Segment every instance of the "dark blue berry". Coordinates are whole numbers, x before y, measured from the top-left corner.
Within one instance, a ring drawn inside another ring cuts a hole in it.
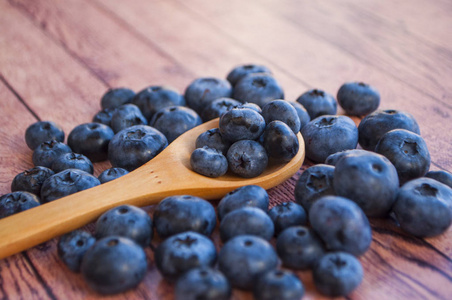
[[[81,272],[85,280],[90,287],[97,292],[103,294],[114,294],[124,292],[137,286],[145,276],[147,268],[147,262],[146,255],[142,247],[141,247],[130,239],[116,236],[110,236],[97,241],[94,245],[87,250],[82,261]]]
[[[22,191],[18,191],[10,193],[0,196],[0,219],[29,209],[40,205],[40,199],[34,194],[28,192]]]
[[[380,103],[380,95],[377,89],[374,87],[362,82],[349,82],[342,85],[338,91],[337,96],[337,100],[339,104],[344,110],[346,114],[356,116],[362,116],[371,113],[377,109]]]
[[[334,153],[328,156],[325,161],[325,164],[329,165],[334,166],[336,165],[338,161],[344,157],[351,155],[367,154],[369,151],[361,149],[348,149],[350,150],[346,150]]]
[[[124,104],[130,103],[132,99],[135,95],[135,93],[133,90],[126,88],[114,88],[110,89],[102,96],[101,101],[101,107],[104,109],[116,108]]]
[[[125,104],[118,107],[112,115],[111,123],[111,127],[115,133],[117,133],[122,130],[136,125],[147,125],[148,123],[146,119],[143,115],[140,110],[136,105],[132,104]]]
[[[215,128],[207,131],[199,135],[197,139],[196,140],[196,148],[201,148],[205,146],[216,149],[220,151],[225,155],[226,155],[231,143],[222,137],[219,128]]]
[[[114,134],[113,130],[109,126],[95,122],[93,123],[87,123],[76,126],[69,134],[67,143],[75,153],[79,153],[84,155],[89,158],[93,162],[99,162],[107,159],[108,153],[108,145]]]
[[[269,204],[269,197],[267,191],[263,188],[259,186],[255,185],[248,185],[236,189],[230,192],[223,197],[219,203],[217,208],[219,220],[221,221],[225,215],[229,213],[234,210],[244,207],[255,207],[267,212]]]
[[[274,224],[275,228],[275,234],[278,235],[282,231],[287,228],[292,226],[303,225],[307,224],[307,215],[305,209],[300,205],[293,202],[283,202],[285,203],[278,204],[271,209],[268,213]]]
[[[299,102],[289,101],[288,102],[296,109],[300,122],[300,130],[307,124],[311,121],[311,119],[307,111]]]
[[[241,102],[247,102],[254,103],[261,107],[262,107],[269,102],[276,99],[284,99],[284,92],[281,86],[276,79],[272,76],[268,74],[264,73],[254,73],[243,77],[243,78],[236,83],[234,87],[233,98]]]
[[[58,157],[63,154],[72,152],[71,148],[67,145],[62,143],[54,140],[44,142],[37,147],[34,151],[32,157],[33,164],[36,166],[42,166],[47,168],[51,168],[53,161]]]
[[[219,127],[222,137],[226,139],[231,142],[235,142],[241,140],[254,140],[258,138],[263,132],[265,128],[266,124],[264,119],[262,115],[251,109],[243,108],[234,108],[223,114],[220,119],[219,123]]]
[[[425,174],[425,177],[431,178],[436,180],[452,188],[452,173],[442,170],[438,170],[440,171],[430,171]]]
[[[72,153],[66,153],[61,155],[54,160],[52,164],[51,169],[56,173],[60,172],[67,169],[79,169],[88,173],[93,174],[93,170],[94,171],[92,162],[85,156],[81,154],[70,152]]]
[[[337,112],[337,103],[332,95],[322,90],[317,89],[313,89],[304,93],[295,100],[300,103],[307,111],[311,119],[312,120],[320,116],[325,115],[335,115]]]
[[[79,272],[84,255],[89,248],[96,242],[96,239],[88,232],[81,230],[75,230],[60,237],[57,246],[58,256],[71,271],[75,272]]]
[[[254,299],[259,300],[300,300],[304,294],[304,287],[302,283],[298,277],[293,273],[289,271],[285,270],[272,270],[259,277],[255,286],[253,290]]]
[[[109,126],[111,126],[111,120],[113,115],[116,110],[116,108],[106,108],[108,109],[104,109],[96,113],[93,117],[92,122],[99,123]]]
[[[196,268],[189,271],[180,277],[176,283],[174,292],[175,296],[175,300],[197,300],[201,299],[206,300],[228,300],[231,296],[231,288],[229,283],[225,276],[218,270],[207,267],[203,267],[199,268]]]
[[[99,180],[101,184],[104,183],[108,182],[123,176],[129,173],[128,171],[122,168],[109,168],[101,173],[98,177]]]
[[[295,134],[299,132],[301,124],[298,115],[297,111],[294,106],[291,105],[288,101],[282,100],[274,100],[269,102],[262,107],[262,115],[264,118],[266,123],[269,124],[270,122],[278,120],[283,122],[290,127],[290,128]]]
[[[173,106],[185,106],[185,99],[178,91],[171,87],[167,86],[150,86],[136,94],[134,98],[132,99],[132,103],[139,107],[144,116],[149,121],[157,111],[166,107]]]
[[[235,107],[241,106],[241,102],[238,101],[230,98],[219,98],[210,103],[202,110],[201,117],[204,122],[220,117],[221,117],[221,115]]]
[[[185,93],[185,99],[188,107],[192,108],[194,110],[199,114],[201,114],[203,109],[208,105],[215,100],[219,98],[225,97],[229,98],[232,94],[232,87],[230,83],[226,80],[217,78],[209,77],[204,78],[199,78],[195,80],[186,88]]]
[[[234,86],[244,77],[250,74],[257,73],[265,73],[269,75],[273,75],[272,74],[271,70],[267,67],[263,65],[251,64],[248,64],[244,65],[240,65],[235,67],[229,72],[227,76],[227,80],[231,83],[232,86]]]
[[[237,108],[246,108],[251,109],[259,113],[260,114],[262,114],[262,110],[260,106],[254,103],[246,102],[236,107]]]
[[[214,178],[224,175],[228,169],[228,163],[226,158],[219,150],[205,146],[202,148],[198,148],[193,151],[190,157],[190,164],[193,170],[194,171],[202,175]]]
[[[248,178],[256,177],[263,173],[267,166],[268,162],[268,157],[265,148],[258,142],[250,140],[242,140],[232,144],[227,153],[227,157],[229,168],[233,173],[241,177]]]
[[[277,121],[272,121],[267,125],[263,134],[263,140],[262,144],[267,152],[269,158],[277,162],[285,163],[290,161],[294,157],[295,157],[299,150],[299,142],[297,137],[290,127],[283,122],[275,120]]]
[[[25,134],[25,140],[28,147],[32,150],[34,150],[41,144],[48,141],[55,140],[59,142],[63,142],[65,135],[61,127],[54,122],[50,121],[39,121],[34,123],[27,128]]]
[[[26,191],[34,194],[40,197],[41,186],[45,180],[54,174],[54,171],[48,168],[40,166],[38,166],[27,170],[16,175],[11,184],[11,192],[20,191]]]

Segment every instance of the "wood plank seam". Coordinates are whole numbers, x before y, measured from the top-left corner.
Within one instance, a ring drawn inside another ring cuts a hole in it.
[[[54,294],[51,288],[43,278],[34,264],[26,252],[22,252],[21,254],[22,254],[27,262],[31,267],[36,277],[37,281],[41,284],[48,295],[51,299],[56,300],[57,300],[57,298]]]

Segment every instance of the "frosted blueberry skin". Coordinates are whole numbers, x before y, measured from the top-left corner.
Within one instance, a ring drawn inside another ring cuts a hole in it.
[[[382,136],[375,149],[376,152],[383,155],[388,158],[397,170],[399,181],[401,185],[412,179],[424,176],[428,171],[430,167],[430,155],[426,144],[423,138],[419,135],[407,130],[401,129],[396,129],[388,132]]]
[[[358,116],[362,116],[371,113],[377,109],[380,103],[380,95],[377,89],[369,84],[361,82],[349,82],[343,84],[338,91],[337,96],[337,100],[339,104],[344,110],[348,115]]]
[[[251,109],[243,108],[235,108],[228,111],[222,115],[219,121],[219,129],[221,134],[223,138],[231,142],[236,142],[240,140],[255,140],[259,138],[264,131],[266,126],[266,123],[262,115]]]
[[[311,119],[307,111],[299,102],[289,101],[288,101],[296,110],[297,113],[300,121],[300,129],[299,131],[308,123],[312,120]]]
[[[309,220],[313,229],[324,242],[328,251],[342,251],[350,253],[356,256],[364,254],[370,246],[372,239],[372,234],[369,222],[366,216],[362,210],[357,204],[350,200],[339,196],[324,196],[316,201],[311,207],[309,211]]]
[[[187,231],[172,236],[164,240],[156,249],[154,255],[156,267],[165,279],[172,281],[176,280],[182,275],[191,269],[203,267],[213,267],[217,258],[217,254],[214,243],[210,239],[203,235],[196,232]]]
[[[24,191],[32,193],[40,197],[41,186],[46,179],[55,174],[54,171],[48,168],[40,166],[38,166],[27,170],[20,173],[15,176],[11,184],[11,192],[20,191]]]
[[[81,272],[89,287],[95,291],[102,294],[117,294],[131,289],[135,287],[141,282],[145,275],[147,270],[147,260],[146,255],[142,247],[141,247],[130,239],[116,236],[110,236],[97,241],[94,245],[87,250],[82,261]]]
[[[137,106],[141,111],[146,119],[150,120],[157,111],[166,107],[173,106],[183,106],[186,104],[185,99],[177,90],[171,87],[167,86],[149,86],[136,94],[131,101],[131,103]]]
[[[277,238],[276,247],[277,252],[282,261],[284,266],[290,268],[298,270],[303,270],[312,269],[326,252],[322,240],[310,229],[304,226],[293,226],[287,228],[281,232]]]
[[[218,215],[219,220],[221,221],[225,215],[229,213],[234,210],[244,207],[255,207],[267,212],[269,204],[269,197],[267,191],[263,188],[259,186],[255,185],[248,185],[236,189],[230,192],[223,197],[220,201],[217,207]]]
[[[323,196],[330,195],[335,195],[334,185],[334,167],[329,165],[321,164],[317,164],[306,169],[301,175],[297,181],[294,192],[295,196],[295,202],[303,206],[308,213],[310,208],[314,202],[318,199]]]
[[[283,163],[287,163],[294,157],[295,157],[299,150],[299,142],[297,137],[290,127],[283,122],[279,121],[272,121],[268,123],[263,134],[263,140],[262,144],[267,152],[269,158],[277,162]]]
[[[313,277],[315,286],[319,292],[327,296],[334,297],[345,296],[349,294],[358,287],[362,280],[363,276],[363,269],[358,259],[350,254],[342,252],[334,252],[332,253],[328,253],[320,259],[320,260],[313,270]]]
[[[46,141],[55,140],[59,142],[63,142],[65,137],[64,131],[59,125],[54,122],[50,121],[38,121],[29,126],[26,130],[25,135],[25,140],[27,145],[31,150],[35,150],[39,145]]]
[[[230,171],[239,176],[245,178],[249,178],[256,177],[263,173],[267,166],[268,162],[268,157],[265,148],[259,143],[255,141],[249,140],[241,140],[232,144],[227,153],[227,158]]]
[[[400,189],[392,209],[398,222],[403,230],[413,235],[420,237],[429,237],[438,235],[447,230],[450,226],[452,222],[452,189],[446,185],[430,178],[418,178],[405,183]]]
[[[115,134],[122,130],[136,125],[147,125],[148,123],[146,119],[140,110],[136,105],[132,104],[125,104],[116,108],[115,112],[112,115],[111,123],[111,127]]]
[[[237,66],[230,71],[227,76],[227,80],[231,83],[232,86],[234,86],[244,77],[250,74],[257,73],[265,73],[269,75],[273,75],[272,74],[271,70],[267,67],[263,65],[251,64],[247,64],[243,65]]]
[[[278,262],[278,256],[270,243],[260,237],[247,235],[241,235],[233,238],[224,244],[219,253],[218,258],[218,263],[219,269],[228,279],[232,287],[245,290],[252,290],[259,276],[271,270],[276,269]]]
[[[224,97],[215,100],[207,105],[202,111],[201,116],[203,122],[207,122],[208,121],[216,118],[221,117],[221,115],[232,109],[241,105],[241,102],[238,101],[231,98],[224,98]]]
[[[100,123],[109,126],[111,126],[111,120],[113,115],[116,110],[116,108],[109,108],[101,110],[100,111],[96,113],[93,117],[92,122],[96,123]]]
[[[231,143],[222,137],[219,128],[215,128],[207,131],[203,133],[198,136],[195,143],[196,147],[197,148],[201,148],[205,146],[216,149],[220,151],[225,155],[226,155]]]
[[[157,112],[152,118],[148,124],[163,133],[166,137],[169,144],[173,141],[179,136],[185,132],[203,123],[198,114],[193,110],[187,107],[179,106],[170,106],[162,109]]]
[[[199,268],[196,268],[189,271],[180,277],[176,282],[174,292],[175,296],[175,300],[197,300],[201,299],[208,300],[226,300],[230,299],[232,292],[229,282],[221,272],[215,269],[207,267],[203,267]]]
[[[254,299],[259,300],[272,300],[276,299],[281,300],[290,300],[301,299],[304,294],[304,287],[302,283],[298,277],[290,271],[284,270],[272,270],[259,277],[259,278],[253,290]]]
[[[89,248],[96,242],[96,239],[88,232],[81,230],[75,230],[60,237],[58,241],[57,248],[57,252],[59,257],[63,262],[71,271],[76,272],[80,272],[81,263],[84,255]]]
[[[226,80],[218,78],[209,77],[195,79],[186,89],[185,92],[185,99],[188,107],[194,110],[199,114],[201,114],[203,109],[212,102],[217,99],[223,97],[230,98],[232,95],[232,87],[230,83]]]
[[[193,151],[190,157],[190,164],[193,170],[194,171],[202,175],[214,178],[224,175],[228,169],[228,163],[226,157],[218,150],[206,146],[202,148],[198,148]]]
[[[287,228],[293,226],[302,225],[306,225],[307,221],[307,215],[305,209],[300,205],[293,202],[284,202],[273,207],[268,213],[269,217],[270,217],[274,224],[275,230],[275,234],[278,235],[282,231]]]
[[[102,96],[101,101],[101,105],[102,109],[107,109],[116,108],[124,104],[130,103],[132,99],[135,95],[135,93],[133,90],[126,88],[112,88],[114,89],[110,89]]]
[[[329,165],[334,166],[336,165],[338,161],[344,157],[352,155],[356,155],[365,154],[369,153],[369,151],[360,149],[349,149],[351,150],[346,150],[334,153],[328,156],[325,161],[325,164]]]
[[[80,191],[88,189],[95,186],[100,185],[99,179],[88,173],[81,170],[75,169],[67,169],[63,171],[55,174],[46,179],[43,184],[41,190],[41,199],[42,203],[49,202]]]
[[[299,96],[296,100],[299,103],[306,109],[311,119],[312,120],[320,116],[325,115],[335,115],[337,112],[337,103],[332,95],[322,90],[316,89],[311,89]]]
[[[76,126],[69,134],[67,143],[75,153],[79,153],[84,155],[89,158],[93,162],[97,162],[106,160],[108,156],[108,144],[114,135],[114,131],[107,125],[93,122],[91,123],[87,123]]]
[[[324,115],[314,119],[302,128],[301,132],[305,142],[306,153],[306,157],[312,161],[318,163],[324,163],[328,156],[334,153],[350,149],[355,149],[358,142],[358,130],[354,122],[348,116],[328,115]]]
[[[128,171],[122,168],[110,168],[108,169],[103,171],[98,177],[99,180],[101,184],[114,180],[125,175],[129,173]]]
[[[452,174],[449,172],[441,170],[437,171],[430,171],[425,174],[425,177],[431,178],[436,180],[452,188]]]
[[[260,114],[262,114],[262,110],[260,106],[254,103],[246,102],[244,103],[240,104],[242,105],[237,106],[237,108],[246,108],[251,109],[259,113]]]
[[[10,193],[0,196],[0,219],[29,209],[40,205],[40,199],[34,194],[28,192],[22,191],[17,191]]]
[[[193,231],[207,236],[211,235],[216,225],[216,217],[215,210],[211,203],[201,198],[187,195],[177,195],[168,197],[162,200],[156,208],[153,216],[155,229],[158,235],[163,239],[176,234],[187,231]]]
[[[34,166],[42,166],[47,168],[51,168],[53,161],[58,157],[63,154],[72,152],[71,148],[67,145],[62,143],[55,140],[47,141],[40,144],[33,152],[32,159]]]
[[[396,110],[378,110],[363,118],[358,126],[359,136],[359,143],[363,149],[367,150],[374,151],[378,142],[385,133],[394,129],[405,129],[413,132],[417,134],[420,134],[419,126],[413,116],[407,112]]]
[[[272,76],[268,74],[264,73],[254,73],[246,76],[236,83],[234,87],[233,98],[243,103],[248,102],[256,104],[262,108],[266,104],[271,101],[277,99],[284,99],[284,93],[283,89],[276,79]]]
[[[289,127],[295,134],[299,132],[301,124],[298,115],[297,111],[294,106],[291,105],[288,101],[282,100],[274,100],[262,106],[262,115],[264,118],[266,123],[268,124],[273,121],[277,120],[282,122],[289,126]]]
[[[168,143],[167,139],[161,132],[154,128],[146,125],[137,125],[125,129],[117,133],[110,141],[108,149],[108,157],[113,167],[119,167],[131,171],[139,167],[153,158],[167,147]]]
[[[70,152],[72,153],[66,153],[61,155],[54,160],[52,164],[51,169],[56,173],[60,172],[67,169],[78,169],[86,172],[92,175],[94,170],[92,162],[85,156],[81,154]]]
[[[339,160],[334,171],[334,189],[337,195],[347,198],[357,203],[368,217],[383,217],[387,216],[396,198],[399,187],[399,181],[397,171],[393,164],[385,157],[381,155],[371,152],[364,154],[346,156]]]
[[[237,209],[225,215],[220,224],[220,236],[222,241],[225,242],[236,236],[243,235],[249,235],[258,236],[266,240],[270,240],[274,234],[274,225],[272,219],[261,209],[253,207],[242,207],[244,208]]]

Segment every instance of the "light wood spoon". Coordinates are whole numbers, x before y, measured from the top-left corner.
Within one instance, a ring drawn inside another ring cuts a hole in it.
[[[126,204],[138,206],[145,206],[157,203],[167,196],[188,194],[201,197],[205,199],[219,199],[229,192],[239,187],[247,185],[258,185],[266,189],[276,186],[291,177],[302,165],[305,154],[303,137],[298,133],[300,149],[296,156],[287,164],[269,165],[262,175],[248,179],[238,177],[228,173],[218,178],[211,178],[200,175],[191,170],[190,163],[190,156],[195,147],[195,140],[201,133],[218,126],[218,118],[196,127],[180,136],[158,155],[146,164],[122,177],[87,190],[82,191],[11,216],[0,220],[0,259],[34,246],[80,227],[95,220],[105,211],[116,206]]]

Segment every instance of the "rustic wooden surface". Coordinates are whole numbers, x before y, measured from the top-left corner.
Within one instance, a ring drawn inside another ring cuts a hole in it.
[[[271,0],[210,0],[160,1],[138,0],[68,0],[64,1],[28,0],[0,0],[0,194],[10,193],[10,182],[16,174],[32,166],[31,153],[23,139],[26,127],[37,120],[53,120],[62,126],[67,134],[78,124],[90,121],[100,107],[100,96],[110,87],[127,86],[137,91],[149,85],[169,84],[183,91],[190,82],[200,76],[225,77],[232,67],[245,63],[260,63],[269,66],[285,89],[286,99],[293,100],[309,88],[316,87],[335,94],[342,83],[352,80],[368,82],[378,88],[382,95],[381,108],[406,110],[415,116],[431,153],[433,170],[452,170],[452,18],[452,2],[448,0],[376,1],[367,0],[321,1]],[[347,298],[358,299],[452,299],[452,229],[435,238],[421,239],[403,234],[391,220],[371,220],[374,235],[371,248],[361,259],[365,273],[363,283]],[[101,297],[89,289],[79,274],[70,273],[56,256],[56,239],[0,261],[0,299],[93,299]],[[163,280],[156,270],[151,250],[147,249],[150,264],[145,279],[136,289],[110,298],[119,299],[172,299],[172,285]],[[269,191],[272,204],[292,200],[294,184],[303,169],[310,165],[308,161],[292,179]],[[306,287],[306,299],[323,298],[315,290],[310,272],[297,272]],[[234,290],[233,299],[252,299],[251,293]],[[109,166],[108,161],[95,165],[96,175]],[[218,233],[212,237],[219,244]]]

